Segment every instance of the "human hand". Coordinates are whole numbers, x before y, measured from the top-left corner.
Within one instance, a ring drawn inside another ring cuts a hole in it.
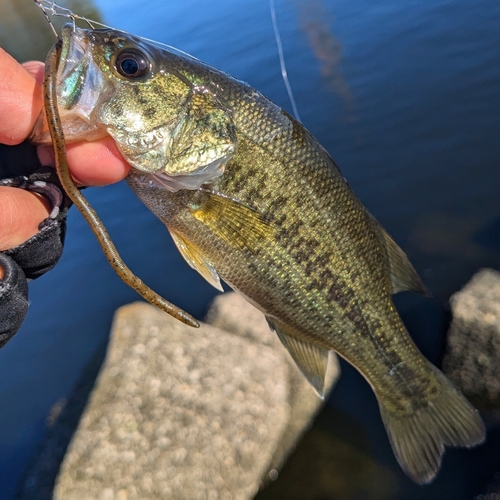
[[[21,65],[0,48],[0,114],[0,143],[8,145],[18,145],[28,137],[43,106],[42,85],[44,65],[40,62],[31,62]],[[38,232],[38,225],[49,215],[50,205],[44,197],[33,192],[11,187],[0,187],[0,251],[16,247]],[[126,176],[130,168],[118,151],[114,142],[109,136],[98,141],[73,143],[67,146],[67,155],[71,173],[77,184],[89,186],[101,186],[120,181]],[[42,165],[54,164],[52,150],[47,147],[38,147],[38,155]],[[2,270],[0,266],[0,280],[2,277]]]

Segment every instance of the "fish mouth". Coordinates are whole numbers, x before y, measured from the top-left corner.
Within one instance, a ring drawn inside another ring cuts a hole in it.
[[[62,29],[62,47],[56,77],[56,88],[58,107],[66,142],[73,142],[84,139],[93,140],[103,137],[107,134],[103,128],[93,117],[99,98],[105,87],[105,77],[92,57],[92,39],[90,30],[79,28],[72,24],[66,24]],[[30,140],[37,144],[50,144],[51,140],[44,111],[43,109],[35,124]]]
[[[57,77],[58,105],[64,110],[74,110],[83,118],[89,119],[95,107],[104,86],[104,76],[93,59],[92,52],[91,34],[89,30],[76,27],[72,24],[66,24],[62,30],[62,48]]]
[[[67,23],[62,30],[62,47],[57,74],[57,83],[58,103],[61,108],[66,109],[72,109],[77,104],[85,86],[89,62],[87,52],[89,41],[86,31]]]

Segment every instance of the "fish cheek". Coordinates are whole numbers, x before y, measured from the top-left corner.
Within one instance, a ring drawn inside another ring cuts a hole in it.
[[[130,164],[140,170],[148,172],[158,172],[164,169],[165,165],[169,163],[172,137],[180,119],[183,115],[182,109],[185,104],[189,90],[186,86],[166,88],[158,82],[152,80],[139,83],[133,83],[124,81],[116,82],[113,93],[103,104],[100,114],[100,120],[105,124],[109,134],[113,137],[120,151]]]

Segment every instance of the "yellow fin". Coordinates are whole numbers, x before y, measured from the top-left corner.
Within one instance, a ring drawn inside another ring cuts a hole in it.
[[[417,483],[424,484],[431,482],[434,478],[441,464],[443,454],[446,446],[453,446],[470,448],[483,442],[485,438],[485,430],[484,425],[479,414],[458,390],[457,391],[441,372],[436,368],[432,366],[436,382],[436,393],[432,399],[415,407],[413,413],[403,415],[391,410],[390,405],[385,405],[383,401],[379,400],[380,412],[396,457],[401,467],[410,478]]]
[[[273,320],[266,318],[272,330],[275,331],[282,343],[286,348],[302,373],[321,398],[324,399],[324,392],[325,378],[328,362],[329,350],[311,343],[305,340],[302,340],[284,333],[282,325],[279,328]]]
[[[171,235],[179,251],[189,265],[194,269],[200,273],[202,277],[206,279],[209,283],[217,289],[222,292],[224,291],[217,272],[211,263],[204,258],[204,257],[196,247],[184,239],[175,232],[168,228]]]
[[[193,216],[204,224],[231,246],[252,250],[254,244],[261,239],[269,237],[274,232],[272,228],[258,211],[236,200],[219,193],[214,193],[205,189],[200,189],[195,203],[191,204],[190,211]]]
[[[382,234],[389,260],[392,289],[393,294],[403,291],[413,291],[427,295],[430,295],[427,289],[421,280],[405,253],[394,241],[384,229],[380,227],[381,234]]]

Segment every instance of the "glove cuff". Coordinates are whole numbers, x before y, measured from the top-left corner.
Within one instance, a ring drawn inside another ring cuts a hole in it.
[[[42,194],[50,201],[52,208],[49,217],[42,221],[39,226],[39,232],[22,244],[12,249],[7,250],[3,253],[12,258],[23,270],[27,279],[35,279],[52,269],[58,261],[62,254],[66,230],[65,220],[71,201],[60,189],[56,172],[51,167],[41,167],[28,177],[22,176],[11,179],[0,180],[0,185],[24,189]]]

